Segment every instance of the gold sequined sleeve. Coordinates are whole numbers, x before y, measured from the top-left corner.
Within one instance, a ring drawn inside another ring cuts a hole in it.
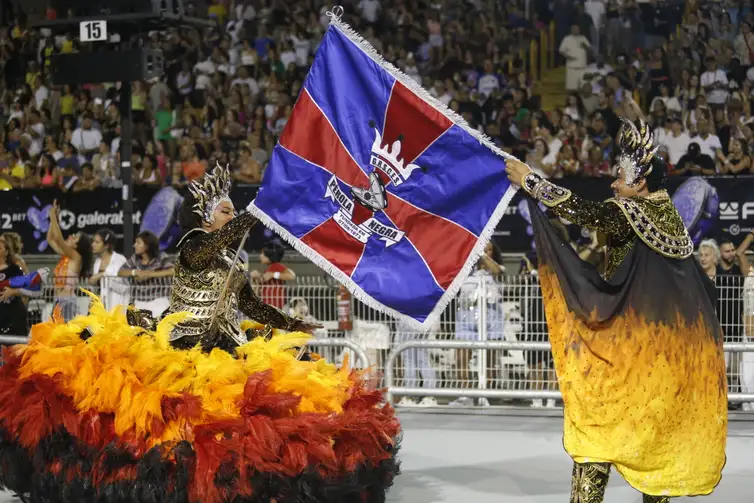
[[[250,284],[247,283],[240,292],[239,303],[239,308],[243,314],[255,321],[266,325],[270,325],[275,328],[286,330],[291,330],[295,324],[295,320],[276,308],[263,302],[259,298],[253,291]]]
[[[625,216],[615,204],[588,200],[574,195],[571,191],[546,180],[534,173],[530,173],[524,179],[522,186],[526,192],[549,208],[558,216],[574,224],[591,229],[621,241],[628,239],[633,233],[632,227]]]
[[[220,229],[209,233],[198,233],[190,239],[181,247],[180,258],[183,265],[191,270],[202,270],[210,266],[213,257],[236,241],[240,240],[249,229],[258,221],[249,212],[234,218]]]

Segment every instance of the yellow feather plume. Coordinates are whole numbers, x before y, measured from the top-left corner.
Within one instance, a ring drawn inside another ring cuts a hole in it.
[[[238,417],[239,403],[249,376],[259,372],[272,371],[271,391],[294,394],[300,397],[298,412],[340,413],[352,390],[353,384],[349,367],[339,368],[323,360],[305,362],[296,360],[296,348],[305,345],[310,338],[308,334],[275,332],[270,340],[255,339],[237,349],[237,358],[221,350],[204,353],[199,349],[178,350],[169,345],[169,335],[175,325],[190,315],[181,313],[170,315],[160,322],[155,332],[148,332],[128,325],[122,310],[107,311],[96,296],[87,292],[92,298],[90,313],[66,323],[58,320],[35,325],[29,344],[24,348],[20,372],[22,378],[36,373],[56,377],[80,411],[92,410],[114,413],[116,432],[120,434],[130,430],[143,435],[150,431],[153,420],[162,421],[162,399],[188,393],[200,397],[202,405],[201,418],[194,424]],[[181,418],[166,425],[163,435],[150,437],[152,445],[171,440],[191,439],[186,437],[193,430],[186,427],[187,418]],[[85,342],[79,335],[86,328],[92,333]],[[244,324],[246,328],[255,328],[259,325]]]

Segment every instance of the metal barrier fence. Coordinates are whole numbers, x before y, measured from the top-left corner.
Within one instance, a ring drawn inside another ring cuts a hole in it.
[[[311,344],[316,348],[319,340],[343,340],[342,348],[327,342],[317,352],[339,364],[346,353],[357,356],[361,362],[367,361],[385,376],[385,384],[391,387],[393,394],[403,396],[402,405],[412,405],[411,396],[440,398],[458,396],[457,390],[464,390],[467,398],[486,397],[522,400],[535,406],[557,397],[557,384],[552,364],[542,298],[537,277],[529,274],[494,277],[475,274],[470,277],[436,324],[427,333],[419,333],[405,323],[372,309],[360,302],[344,297],[339,285],[327,277],[304,277],[269,290],[262,286],[256,291],[264,301],[272,295],[289,313],[324,325]],[[753,401],[739,397],[754,393],[754,347],[742,343],[754,341],[754,306],[745,299],[754,298],[754,281],[732,276],[719,276],[717,280],[720,300],[718,310],[725,337],[731,401]],[[107,308],[132,301],[141,309],[152,309],[157,314],[167,306],[171,284],[171,277],[142,283],[126,278],[106,278],[98,285],[79,285],[101,295]],[[48,318],[56,299],[55,284],[63,284],[59,281],[44,287],[40,297],[29,300],[29,321],[35,323]],[[73,314],[86,312],[89,298],[80,294],[72,299],[65,299]]]
[[[385,386],[387,390],[387,400],[392,402],[394,395],[407,396],[421,396],[450,397],[514,399],[542,399],[555,400],[561,398],[560,392],[551,390],[489,389],[485,388],[485,381],[480,382],[481,386],[475,389],[461,388],[438,388],[430,389],[417,387],[397,386],[394,369],[395,364],[401,354],[410,350],[435,348],[462,349],[481,351],[490,350],[550,350],[549,343],[535,343],[500,341],[415,341],[401,343],[391,351],[385,366]],[[754,353],[754,343],[724,343],[725,354]],[[745,393],[739,392],[728,392],[728,399],[729,403],[754,403],[754,388]]]

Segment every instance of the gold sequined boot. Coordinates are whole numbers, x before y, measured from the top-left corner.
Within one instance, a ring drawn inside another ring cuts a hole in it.
[[[652,496],[644,494],[643,497],[643,503],[669,503],[670,501],[670,497],[664,496]]]
[[[603,503],[605,492],[610,473],[610,464],[606,463],[586,463],[584,464],[574,463],[570,503]]]

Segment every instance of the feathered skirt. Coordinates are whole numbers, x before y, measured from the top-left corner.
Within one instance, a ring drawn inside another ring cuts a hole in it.
[[[236,358],[224,351],[176,350],[168,342],[169,329],[184,316],[178,313],[164,319],[153,334],[128,325],[123,314],[106,311],[95,298],[90,314],[65,324],[57,313],[51,321],[34,326],[29,344],[6,348],[0,375],[0,485],[18,494],[30,494],[32,501],[51,503],[121,502],[160,503],[361,503],[382,502],[398,471],[396,456],[401,429],[392,408],[383,402],[381,392],[370,388],[360,373],[337,367],[323,360],[297,361],[295,348],[305,343],[307,334],[276,334],[270,341],[255,340],[237,349]]]

